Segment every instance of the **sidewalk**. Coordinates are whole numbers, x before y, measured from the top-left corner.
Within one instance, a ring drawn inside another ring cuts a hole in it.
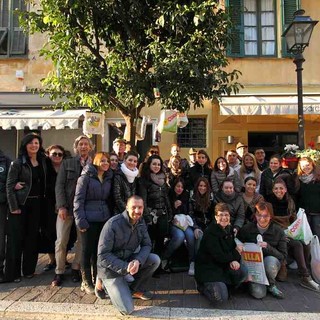
[[[160,279],[152,278],[147,289],[155,293],[154,299],[150,301],[135,300],[136,310],[132,318],[173,319],[207,319],[280,319],[319,319],[320,305],[320,294],[303,288],[298,284],[297,271],[289,271],[289,282],[279,284],[279,288],[285,292],[286,298],[282,300],[278,300],[269,295],[260,301],[249,296],[247,292],[240,290],[232,293],[228,302],[220,306],[213,306],[202,296],[197,292],[194,277],[187,276],[188,272],[162,275]],[[98,300],[94,295],[87,295],[80,291],[80,284],[74,284],[71,280],[70,271],[67,271],[66,280],[61,287],[51,287],[50,284],[54,276],[54,271],[42,272],[46,260],[44,256],[40,256],[36,276],[31,279],[24,279],[19,283],[0,284],[0,314],[3,319],[97,319],[115,319],[124,318],[111,305],[110,300]]]

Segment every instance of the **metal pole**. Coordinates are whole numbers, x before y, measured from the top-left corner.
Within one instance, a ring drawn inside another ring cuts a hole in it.
[[[303,53],[300,53],[296,54],[293,61],[296,65],[297,79],[297,84],[298,106],[298,144],[301,150],[305,149],[304,136],[304,132],[305,130],[304,125],[304,121],[303,100],[303,96],[302,75],[302,69],[303,71],[302,65],[305,60],[302,54]]]

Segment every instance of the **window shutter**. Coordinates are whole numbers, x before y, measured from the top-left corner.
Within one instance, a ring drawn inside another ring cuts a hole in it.
[[[284,31],[293,20],[294,14],[294,12],[300,8],[300,0],[282,0],[282,34]],[[282,57],[293,57],[291,56],[293,55],[288,52],[287,53],[287,48],[286,41],[284,37],[282,37]]]
[[[243,56],[244,52],[244,41],[243,18],[243,0],[228,0],[228,10],[231,20],[233,24],[231,31],[230,29],[230,34],[231,40],[227,52],[228,56],[235,57],[239,57]]]
[[[17,9],[21,11],[26,10],[26,8],[25,4],[23,0],[11,0],[13,1],[12,12],[12,25],[11,32],[10,37],[11,35],[10,48],[10,54],[15,55],[22,55],[26,54],[26,36],[23,31],[19,26],[19,17],[17,13],[14,11]]]

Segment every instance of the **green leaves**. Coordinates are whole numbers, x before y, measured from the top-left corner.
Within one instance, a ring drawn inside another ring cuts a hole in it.
[[[216,96],[236,92],[240,86],[236,81],[240,73],[235,70],[227,72],[228,61],[225,55],[225,50],[228,40],[229,19],[225,12],[221,11],[216,2],[211,0],[198,1],[135,0],[40,0],[40,10],[30,12],[26,18],[25,25],[32,33],[47,32],[48,40],[40,53],[59,67],[43,81],[45,90],[56,96],[68,96],[65,108],[87,106],[96,110],[119,109],[123,115],[138,117],[142,106],[152,106],[155,102],[153,88],[157,87],[160,91],[159,103],[169,108],[176,108],[182,111],[193,107],[200,107],[204,99],[211,99]]]

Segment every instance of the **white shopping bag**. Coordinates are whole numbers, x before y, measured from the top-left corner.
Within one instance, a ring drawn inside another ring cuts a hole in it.
[[[288,237],[293,239],[302,241],[304,244],[308,245],[311,241],[313,237],[313,235],[305,213],[305,210],[301,208],[300,207],[298,212],[296,220],[285,230],[285,232]]]
[[[320,284],[320,246],[318,237],[315,235],[314,235],[311,241],[311,270],[313,279],[319,284]]]

